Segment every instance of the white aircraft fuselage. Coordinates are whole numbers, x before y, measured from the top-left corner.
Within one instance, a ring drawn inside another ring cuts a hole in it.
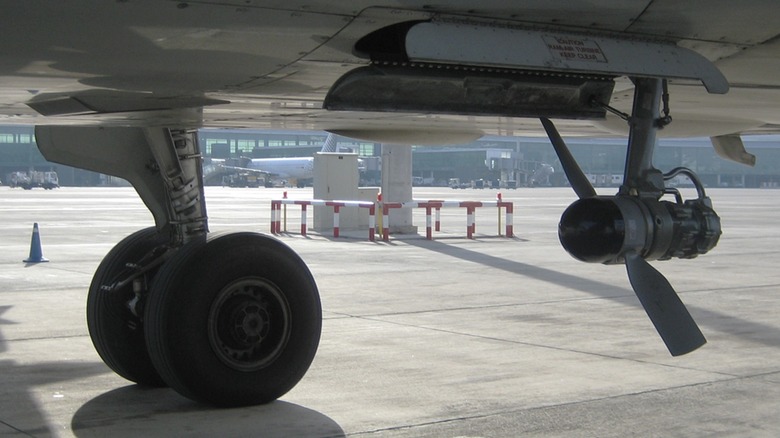
[[[314,159],[310,157],[288,157],[284,158],[275,158],[253,159],[248,163],[248,168],[269,173],[275,178],[292,179],[300,180],[313,178]]]

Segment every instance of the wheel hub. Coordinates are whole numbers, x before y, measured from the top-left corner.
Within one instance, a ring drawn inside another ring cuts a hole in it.
[[[240,301],[235,299],[234,301],[239,301],[235,305],[236,309],[230,317],[234,325],[232,334],[232,338],[247,346],[261,342],[267,336],[270,329],[270,319],[264,303],[256,303],[249,300]]]
[[[210,342],[213,350],[222,362],[234,369],[242,371],[252,371],[263,368],[275,360],[282,352],[289,338],[291,325],[289,306],[281,290],[271,282],[261,278],[245,278],[234,281],[220,291],[211,307],[208,326]]]

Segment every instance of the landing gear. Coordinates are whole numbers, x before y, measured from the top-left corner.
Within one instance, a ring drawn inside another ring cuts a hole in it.
[[[252,233],[235,233],[224,235],[211,235],[206,239],[193,241],[181,248],[174,258],[161,269],[152,287],[145,314],[146,338],[152,361],[166,382],[180,393],[192,399],[222,406],[239,406],[269,402],[289,391],[304,375],[316,353],[321,329],[321,308],[316,285],[304,262],[288,247],[275,239]]]
[[[191,241],[175,252],[167,246],[168,238],[152,227],[137,232],[124,239],[106,256],[94,276],[88,295],[87,316],[90,335],[97,351],[109,367],[125,379],[147,386],[169,386],[191,399],[219,406],[242,406],[269,402],[289,391],[304,375],[315,356],[321,332],[321,307],[316,283],[304,262],[288,247],[276,239],[255,233],[211,234]]]
[[[47,126],[35,128],[39,148],[49,160],[130,180],[155,219],[156,227],[140,231],[121,241],[104,260],[93,278],[87,305],[87,318],[94,345],[108,366],[125,378],[144,385],[168,385],[187,397],[220,406],[238,406],[270,402],[287,392],[304,376],[317,350],[321,329],[321,307],[316,285],[306,265],[290,248],[275,239],[254,233],[208,234],[200,157],[195,131],[154,128],[104,128]]]

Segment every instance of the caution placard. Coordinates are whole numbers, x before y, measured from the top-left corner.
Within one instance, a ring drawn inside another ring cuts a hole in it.
[[[553,57],[565,62],[577,61],[584,62],[593,62],[608,63],[607,58],[596,41],[584,38],[567,36],[557,36],[545,35],[543,37],[548,49]]]

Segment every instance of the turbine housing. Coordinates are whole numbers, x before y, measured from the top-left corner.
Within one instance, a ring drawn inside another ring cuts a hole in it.
[[[565,210],[559,224],[558,234],[562,245],[574,258],[585,262],[611,264],[624,263],[624,255],[631,250],[647,260],[664,260],[672,258],[693,258],[710,250],[715,247],[721,234],[720,219],[712,208],[710,198],[703,197],[683,202],[678,198],[677,202],[623,195],[584,198],[576,201]]]

